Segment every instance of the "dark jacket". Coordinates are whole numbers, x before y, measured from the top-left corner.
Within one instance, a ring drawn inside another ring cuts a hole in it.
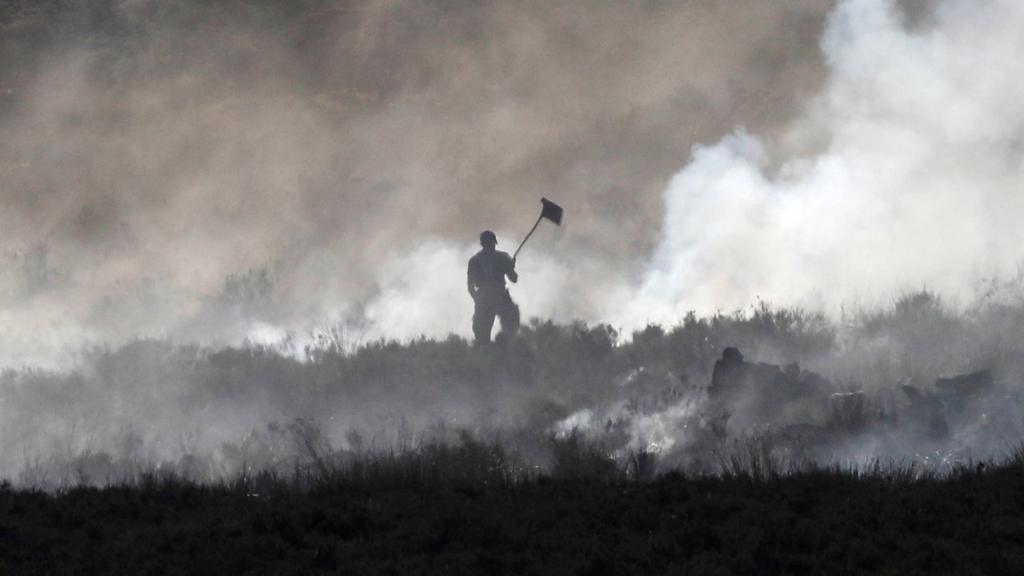
[[[515,271],[515,263],[507,252],[492,250],[481,250],[469,260],[467,274],[467,286],[472,296],[478,291],[491,292],[503,291],[505,287],[505,276],[515,283],[518,277]]]

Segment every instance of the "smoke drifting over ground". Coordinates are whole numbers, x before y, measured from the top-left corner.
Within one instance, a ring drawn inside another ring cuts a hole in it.
[[[830,377],[835,391],[865,388],[890,414],[903,410],[884,395],[907,377],[926,384],[941,372],[993,368],[999,387],[979,410],[1012,396],[1022,373],[1013,319],[1020,317],[1019,256],[1024,82],[1017,73],[1024,9],[1008,0],[673,3],[327,2],[7,2],[0,10],[0,247],[0,365],[60,367],[7,373],[0,405],[5,438],[18,437],[0,456],[6,471],[22,469],[29,457],[70,456],[126,442],[117,455],[165,460],[195,453],[218,454],[203,465],[235,465],[254,455],[230,443],[269,422],[294,422],[257,437],[261,461],[274,462],[274,443],[312,433],[294,418],[316,418],[336,447],[359,445],[346,431],[365,429],[387,414],[420,432],[434,423],[514,434],[523,428],[615,438],[614,451],[651,445],[685,463],[710,429],[704,388],[723,346],[739,344],[752,359],[802,363]],[[567,208],[564,228],[542,227],[521,258],[514,295],[528,317],[609,324],[616,329],[535,325],[509,358],[472,354],[459,339],[394,348],[373,344],[351,357],[341,353],[378,339],[469,334],[471,306],[464,289],[465,266],[480,228],[494,228],[504,249],[512,248],[536,216],[541,194]],[[937,447],[912,433],[863,435],[828,454],[851,458]],[[995,437],[1020,437],[1014,420],[977,432],[979,418],[954,428],[941,446],[972,446],[984,457],[1003,449]],[[783,306],[782,318],[720,315],[761,301]],[[893,309],[892,299],[925,285],[954,306],[908,297]],[[733,418],[727,435],[736,439],[760,423]],[[636,332],[652,321],[678,330]],[[272,347],[215,348],[247,341]]]

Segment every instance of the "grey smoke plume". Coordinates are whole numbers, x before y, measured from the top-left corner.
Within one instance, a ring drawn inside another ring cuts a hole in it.
[[[712,2],[621,4],[355,2],[165,3],[144,1],[55,2],[5,4],[0,102],[3,275],[0,294],[0,355],[5,364],[73,362],[75,346],[152,335],[209,342],[303,338],[323,324],[343,323],[355,339],[467,333],[470,309],[462,293],[463,266],[480,228],[493,227],[508,249],[530,223],[541,193],[559,199],[570,213],[565,229],[543,229],[524,255],[517,296],[528,316],[606,321],[628,330],[652,321],[673,323],[686,311],[732,310],[761,300],[827,309],[877,302],[904,288],[925,286],[967,301],[982,278],[1009,272],[1019,262],[1020,84],[1016,70],[1021,12],[1012,2],[848,0],[834,7],[821,3]]]
[[[356,334],[400,336],[466,331],[469,304],[461,288],[464,260],[482,227],[497,229],[503,247],[511,246],[531,223],[539,195],[548,194],[565,204],[572,218],[564,231],[542,230],[523,259],[524,283],[518,294],[528,315],[597,318],[606,312],[602,294],[641,273],[662,219],[662,188],[696,143],[716,140],[739,123],[766,135],[785,124],[821,83],[823,68],[817,41],[828,6],[810,1],[774,5],[761,2],[613,4],[389,2],[166,2],[115,0],[72,2],[7,2],[0,13],[3,49],[0,85],[0,190],[4,200],[0,241],[5,254],[0,347],[5,364],[66,359],[64,347],[148,335],[217,342],[306,332],[317,323],[352,320]]]

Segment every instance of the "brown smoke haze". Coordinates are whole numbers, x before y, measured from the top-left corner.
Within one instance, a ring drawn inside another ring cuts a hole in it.
[[[478,230],[494,228],[504,249],[511,249],[534,219],[539,195],[548,195],[565,206],[570,217],[564,230],[542,229],[524,254],[523,306],[528,315],[602,320],[605,292],[640,278],[662,228],[665,185],[699,143],[712,143],[738,126],[770,139],[820,90],[826,74],[819,43],[830,3],[700,2],[161,2],[140,0],[7,2],[0,13],[0,181],[3,264],[0,347],[5,363],[52,362],[83,342],[116,342],[139,335],[224,343],[289,329],[300,336],[321,322],[357,321],[372,335],[399,336],[467,331],[469,304],[458,287]],[[445,314],[415,315],[423,307],[436,308],[443,298]]]

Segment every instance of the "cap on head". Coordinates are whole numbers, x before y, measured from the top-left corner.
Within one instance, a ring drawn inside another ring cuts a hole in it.
[[[493,248],[497,243],[496,235],[490,230],[486,230],[481,233],[479,239],[481,246]]]

